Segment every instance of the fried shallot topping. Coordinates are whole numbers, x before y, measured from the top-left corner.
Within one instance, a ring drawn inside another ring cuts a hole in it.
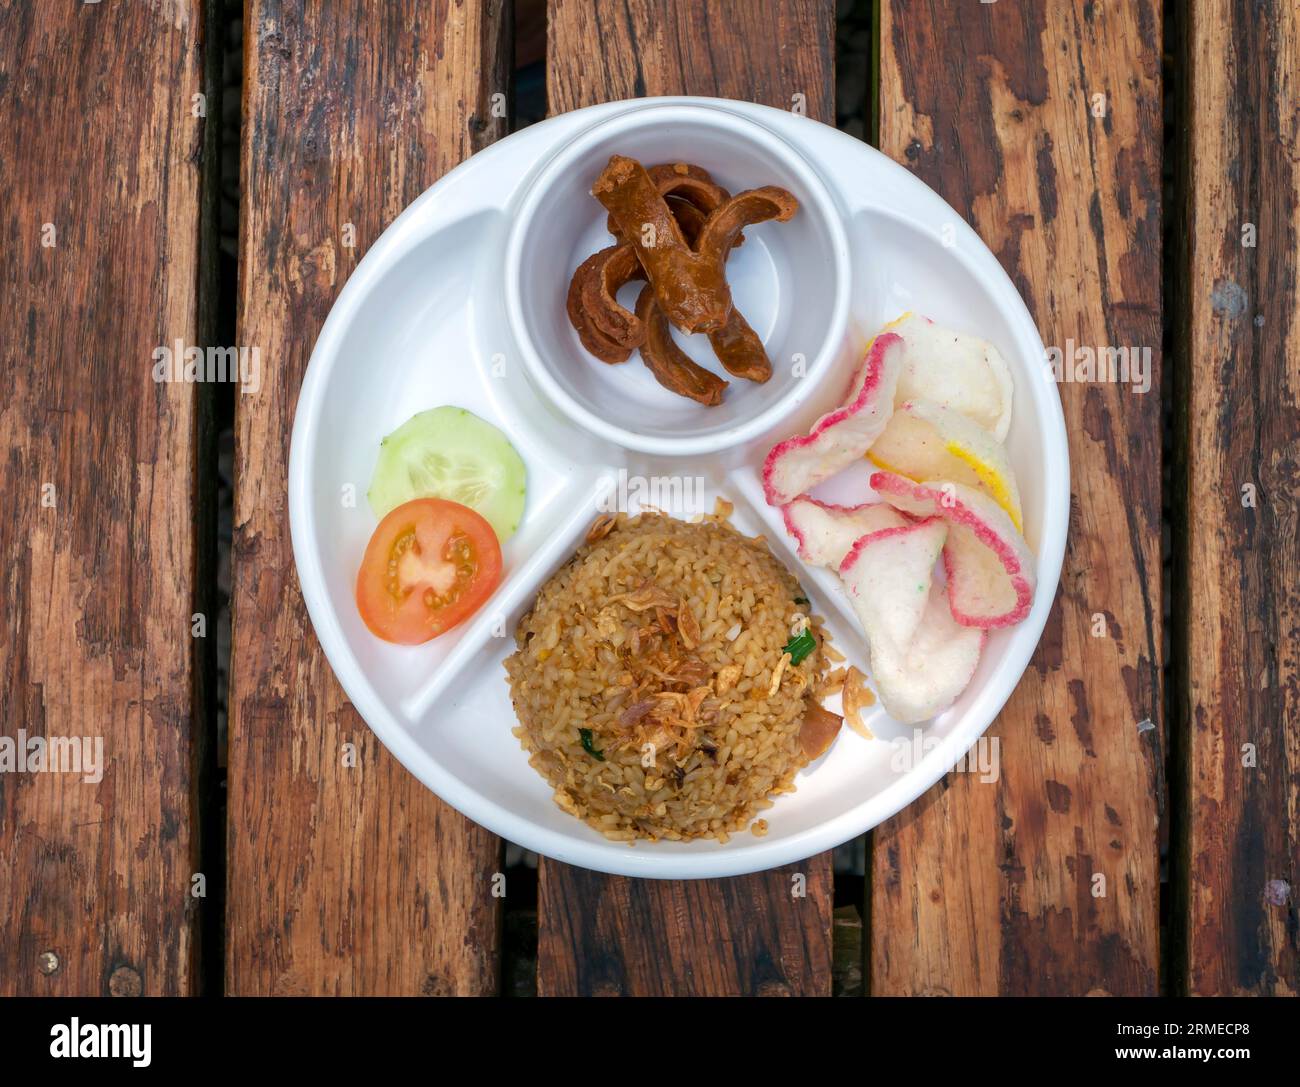
[[[615,734],[603,740],[614,749],[632,748],[644,753],[647,767],[666,757],[679,771],[697,748],[695,732],[715,720],[720,706],[711,667],[693,653],[702,640],[699,623],[687,600],[646,580],[632,590],[610,597],[594,619],[596,630],[606,642],[614,647],[622,667],[616,704],[623,707],[615,720]]]

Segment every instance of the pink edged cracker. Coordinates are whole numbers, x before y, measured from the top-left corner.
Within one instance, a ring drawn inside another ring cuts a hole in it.
[[[875,337],[868,346],[865,356],[852,381],[844,404],[819,418],[808,434],[792,437],[777,444],[766,457],[762,471],[763,488],[768,504],[783,507],[863,456],[883,431],[893,412],[895,393],[902,366],[904,342],[896,333],[886,332]]]
[[[915,518],[941,518],[949,528],[943,551],[951,613],[958,624],[986,630],[1014,625],[1026,618],[1032,605],[1036,581],[1033,554],[1004,509],[984,493],[962,484],[945,481],[918,483],[889,472],[876,472],[870,477],[871,486],[887,503]]]
[[[787,532],[798,542],[798,556],[805,562],[837,569],[855,542],[865,535],[888,528],[902,527],[908,523],[908,519],[884,502],[854,506],[833,505],[802,495],[781,508]]]
[[[853,545],[840,566],[840,575],[868,639],[872,681],[884,709],[895,721],[908,724],[929,720],[954,702],[973,677],[985,639],[984,631],[956,624],[941,594],[932,590],[934,566],[948,536],[949,527],[941,518],[934,517],[862,536]]]

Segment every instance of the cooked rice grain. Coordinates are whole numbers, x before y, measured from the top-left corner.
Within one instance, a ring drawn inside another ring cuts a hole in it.
[[[718,517],[691,524],[655,513],[631,518],[621,515],[548,582],[516,630],[517,650],[505,663],[519,725],[515,730],[536,769],[553,785],[557,804],[613,840],[715,838],[725,841],[771,805],[770,796],[794,791],[794,775],[806,763],[798,740],[809,693],[825,679],[825,635],[816,617],[809,621],[819,647],[797,666],[783,653],[803,594],[797,582],[761,541],[743,537]],[[677,618],[684,603],[690,610],[684,623]]]

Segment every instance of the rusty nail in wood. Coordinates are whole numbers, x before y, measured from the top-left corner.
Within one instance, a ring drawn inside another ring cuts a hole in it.
[[[1280,879],[1274,879],[1267,882],[1264,889],[1264,898],[1268,904],[1276,906],[1285,906],[1291,897],[1291,886],[1287,881]]]
[[[108,985],[110,995],[130,997],[140,996],[143,988],[141,976],[135,969],[129,966],[119,966],[112,971]]]

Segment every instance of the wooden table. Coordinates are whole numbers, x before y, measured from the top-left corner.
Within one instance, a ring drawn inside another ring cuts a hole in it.
[[[246,1],[238,343],[260,347],[263,387],[236,402],[233,616],[226,824],[214,819],[213,637],[214,388],[151,379],[156,346],[213,343],[216,49],[211,3],[121,2],[0,4],[0,192],[4,193],[2,475],[8,511],[0,521],[0,736],[102,736],[109,761],[97,786],[64,775],[0,773],[0,993],[492,993],[499,989],[503,900],[491,893],[503,845],[425,790],[383,750],[342,694],[314,638],[294,576],[284,492],[296,393],[317,331],[356,262],[402,208],[451,167],[509,130],[512,9],[500,0]],[[1151,390],[1095,382],[1061,383],[1073,468],[1070,542],[1054,611],[1031,667],[996,724],[1003,769],[995,786],[955,773],[870,836],[862,940],[870,993],[1295,993],[1300,987],[1297,904],[1300,887],[1300,409],[1300,14],[1290,0],[1087,0],[879,0],[878,58],[869,90],[881,148],[942,194],[979,231],[1023,293],[1047,344],[1150,348]],[[694,884],[614,879],[543,860],[538,880],[538,992],[827,994],[831,992],[833,874],[826,854],[777,872]],[[686,93],[750,99],[834,121],[834,1],[549,0],[546,86],[553,113],[631,96]]]

